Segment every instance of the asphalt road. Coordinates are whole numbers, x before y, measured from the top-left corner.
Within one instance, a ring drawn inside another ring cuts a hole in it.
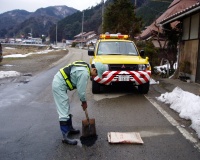
[[[126,86],[115,86],[104,88],[102,94],[94,95],[91,92],[91,82],[88,83],[87,93],[88,101],[88,110],[90,118],[95,118],[98,137],[86,145],[80,142],[80,135],[72,136],[79,141],[78,146],[72,146],[61,143],[62,136],[59,127],[58,117],[52,95],[51,88],[51,84],[54,74],[62,67],[72,61],[82,59],[89,62],[89,58],[85,50],[70,49],[69,53],[65,58],[60,61],[53,67],[35,76],[27,83],[12,83],[4,88],[1,85],[0,100],[0,160],[7,160],[67,160],[71,159],[90,160],[119,160],[123,159],[132,160],[200,160],[200,152],[191,142],[184,137],[176,127],[172,125],[144,95],[140,95],[134,87]],[[144,145],[126,144],[109,144],[107,140],[107,133],[112,131],[121,132],[139,132],[144,142]],[[70,99],[71,109],[73,115],[73,124],[75,128],[82,129],[82,120],[86,118],[83,111],[76,91],[72,91],[68,94]],[[149,97],[156,95],[155,91],[151,89]]]

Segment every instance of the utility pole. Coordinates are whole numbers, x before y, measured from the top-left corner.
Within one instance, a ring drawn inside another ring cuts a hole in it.
[[[82,23],[82,27],[81,40],[81,47],[84,47],[82,46],[83,38],[83,29],[84,17],[84,12],[83,10]]]
[[[104,20],[104,0],[102,0],[102,34],[103,32]]]
[[[135,0],[135,5],[134,3],[135,9],[135,14],[136,14],[137,2],[137,0]]]
[[[57,45],[57,22],[56,24],[56,47]]]

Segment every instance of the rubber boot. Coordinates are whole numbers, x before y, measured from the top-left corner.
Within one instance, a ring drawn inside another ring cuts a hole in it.
[[[67,121],[60,121],[60,128],[62,132],[63,138],[62,142],[68,144],[73,145],[77,145],[77,141],[73,139],[71,139],[68,137],[70,132],[70,129],[69,120]]]
[[[72,115],[70,113],[69,117],[70,116],[69,122],[70,128],[70,132],[68,133],[73,134],[79,134],[80,132],[80,130],[76,129],[73,128],[72,121]]]

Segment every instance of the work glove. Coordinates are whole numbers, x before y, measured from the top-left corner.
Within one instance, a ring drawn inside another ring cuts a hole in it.
[[[87,102],[86,101],[82,101],[82,105],[81,105],[83,109],[84,112],[87,107]]]

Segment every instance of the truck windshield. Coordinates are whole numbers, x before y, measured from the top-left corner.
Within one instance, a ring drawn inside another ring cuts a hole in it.
[[[100,42],[98,47],[98,51],[97,54],[100,55],[138,55],[137,51],[133,43],[131,42],[122,42],[110,41],[108,42]]]

